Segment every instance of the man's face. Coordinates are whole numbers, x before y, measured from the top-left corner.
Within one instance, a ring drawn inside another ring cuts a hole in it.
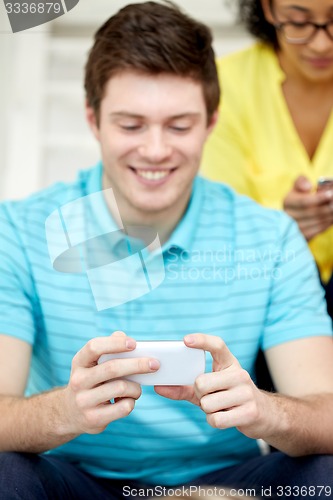
[[[306,80],[316,83],[332,82],[333,78],[333,42],[323,30],[319,30],[309,42],[304,44],[296,45],[288,43],[279,31],[277,33],[281,54],[289,72],[296,74]],[[333,21],[333,0],[274,0],[272,3],[267,0],[262,0],[266,18],[271,24],[284,22],[305,23],[311,21],[319,24]]]
[[[96,123],[95,115],[91,109],[87,109],[88,120],[96,137],[100,143],[104,168],[103,188],[113,188],[121,215],[124,221],[135,223],[153,223],[168,217],[178,220],[182,215],[190,196],[192,183],[199,167],[204,143],[212,127],[207,127],[207,113],[201,85],[191,79],[165,74],[156,76],[132,71],[125,71],[112,77],[107,83],[104,97],[101,102],[99,124]]]

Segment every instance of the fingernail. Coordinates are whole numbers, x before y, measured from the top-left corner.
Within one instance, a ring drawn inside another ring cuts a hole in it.
[[[186,342],[186,344],[194,344],[195,342],[195,340],[193,336],[192,335],[188,335],[184,337],[184,339]]]
[[[126,340],[126,344],[125,344],[127,349],[134,349],[136,347],[136,343],[134,339],[130,339],[130,338]]]
[[[326,190],[328,191],[324,191],[325,195],[326,198],[331,199],[332,199],[333,195],[333,192],[330,190]]]
[[[154,371],[159,369],[160,368],[160,364],[158,360],[156,359],[152,359],[150,360],[149,361],[149,368]]]

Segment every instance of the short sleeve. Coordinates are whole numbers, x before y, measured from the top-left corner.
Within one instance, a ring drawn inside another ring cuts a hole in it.
[[[16,337],[33,345],[35,334],[34,301],[34,286],[22,240],[23,230],[19,228],[9,204],[2,204],[0,207],[0,333],[3,334]]]
[[[285,228],[281,237],[280,251],[275,257],[271,294],[266,318],[262,344],[264,350],[287,341],[314,336],[332,336],[332,322],[327,313],[323,289],[320,283],[318,271],[307,244],[300,232],[296,223],[287,216],[281,213]]]

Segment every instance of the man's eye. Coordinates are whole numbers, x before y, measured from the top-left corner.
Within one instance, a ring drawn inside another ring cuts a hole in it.
[[[135,131],[140,129],[140,125],[120,125],[120,126],[123,130],[130,131]]]
[[[185,132],[190,130],[190,127],[188,126],[171,126],[170,128],[175,131],[178,132]]]

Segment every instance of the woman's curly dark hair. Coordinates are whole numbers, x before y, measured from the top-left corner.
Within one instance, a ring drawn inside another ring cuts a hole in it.
[[[268,43],[276,47],[278,44],[275,27],[266,21],[260,0],[239,0],[239,11],[240,19],[245,25],[248,31],[258,39],[266,43]]]

